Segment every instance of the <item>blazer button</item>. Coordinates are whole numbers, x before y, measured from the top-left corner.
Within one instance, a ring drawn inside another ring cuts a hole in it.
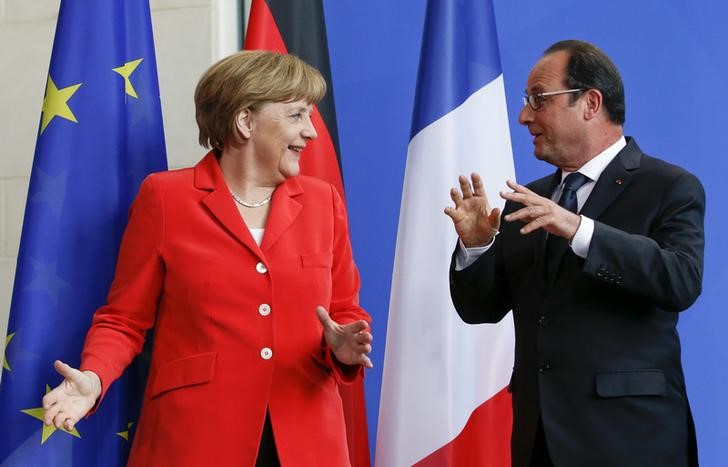
[[[260,305],[258,310],[260,315],[264,316],[268,316],[269,315],[271,311],[271,307],[267,304],[266,305],[265,303]]]
[[[272,358],[272,351],[270,348],[266,347],[260,351],[260,353],[261,357],[265,360],[268,360]]]
[[[539,373],[543,373],[547,371],[551,368],[549,363],[545,363],[541,365],[540,364],[539,370],[538,368]]]
[[[540,326],[545,327],[549,325],[549,319],[545,316],[541,316],[538,321],[538,322]]]
[[[256,269],[258,273],[264,274],[267,272],[267,268],[264,263],[260,262],[256,264]]]

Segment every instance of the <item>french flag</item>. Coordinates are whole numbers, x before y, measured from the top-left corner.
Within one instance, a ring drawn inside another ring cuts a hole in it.
[[[451,221],[442,210],[451,203],[448,190],[457,184],[457,176],[475,171],[482,175],[490,205],[503,207],[498,192],[505,188],[505,180],[515,178],[493,5],[491,0],[430,0],[427,6],[411,134],[402,197],[388,323],[376,453],[376,467],[422,466],[510,466],[511,399],[507,389],[513,365],[514,332],[511,314],[497,324],[468,325],[460,320],[450,300],[448,272],[451,254],[458,239]]]

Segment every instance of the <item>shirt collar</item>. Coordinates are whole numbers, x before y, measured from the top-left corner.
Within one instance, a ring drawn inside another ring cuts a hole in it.
[[[578,172],[586,176],[592,181],[596,181],[608,165],[627,144],[624,136],[620,136],[618,140],[599,154],[593,158],[581,167]],[[564,178],[572,172],[562,171],[562,184],[564,179]]]

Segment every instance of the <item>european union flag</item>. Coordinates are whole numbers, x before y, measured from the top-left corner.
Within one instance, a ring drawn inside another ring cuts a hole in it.
[[[3,375],[0,389],[0,465],[4,466],[102,466],[124,465],[143,387],[134,387],[136,372],[130,371],[112,387],[96,414],[78,423],[72,432],[43,426],[41,400],[47,389],[62,381],[51,366],[56,358],[78,367],[84,338],[95,309],[103,304],[112,279],[121,235],[127,220],[127,210],[146,174],[167,168],[151,23],[148,0],[62,0],[59,14],[39,128],[22,234],[3,361]]]

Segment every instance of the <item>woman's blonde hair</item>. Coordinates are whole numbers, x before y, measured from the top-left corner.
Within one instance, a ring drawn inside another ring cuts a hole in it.
[[[265,102],[290,102],[302,100],[310,104],[318,103],[326,94],[326,83],[323,77],[315,68],[293,55],[262,51],[243,51],[227,57],[212,65],[203,75],[197,85],[194,96],[196,111],[196,118],[199,130],[199,143],[204,147],[220,150],[232,138],[241,143],[236,127],[236,116],[243,110],[255,111]]]

